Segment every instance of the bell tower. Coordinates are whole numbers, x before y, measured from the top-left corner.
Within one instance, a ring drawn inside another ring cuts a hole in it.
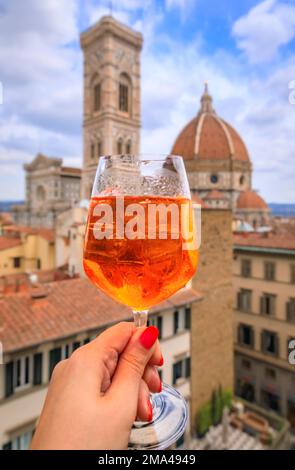
[[[140,56],[143,40],[142,35],[117,21],[111,16],[104,16],[97,23],[81,34],[80,41],[84,57],[84,98],[83,121],[83,164],[81,194],[82,199],[89,199],[98,161],[100,155],[128,153],[138,153],[140,144],[140,127],[141,123],[140,104]]]

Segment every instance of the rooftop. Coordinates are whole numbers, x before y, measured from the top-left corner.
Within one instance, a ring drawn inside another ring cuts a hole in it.
[[[242,247],[249,248],[254,247],[264,249],[292,250],[295,250],[295,235],[285,230],[280,230],[282,231],[276,232],[272,231],[264,233],[251,232],[243,233],[234,233],[234,247],[237,248]]]
[[[129,308],[115,302],[99,290],[86,279],[77,279],[60,281],[44,284],[40,287],[0,298],[0,340],[3,344],[4,351],[9,352],[27,348],[41,343],[71,336],[80,332],[99,329],[123,320],[131,320],[132,316]],[[185,288],[161,304],[151,309],[151,314],[170,308],[178,307],[200,299],[201,295],[194,290]]]

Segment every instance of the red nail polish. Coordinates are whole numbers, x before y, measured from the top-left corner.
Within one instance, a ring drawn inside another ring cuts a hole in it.
[[[159,365],[160,367],[163,366],[164,362],[164,359],[162,354],[159,362]]]
[[[149,398],[148,401],[148,420],[149,422],[152,421],[153,417],[153,413],[152,406]]]
[[[141,343],[146,349],[150,349],[158,338],[158,333],[159,333],[157,328],[153,326],[148,326],[141,335],[139,339]]]

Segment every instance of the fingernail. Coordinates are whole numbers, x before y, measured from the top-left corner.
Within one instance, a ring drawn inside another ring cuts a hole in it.
[[[158,330],[157,328],[153,326],[148,326],[141,335],[139,339],[139,340],[141,343],[146,349],[150,349],[158,338]]]
[[[160,357],[159,365],[160,367],[163,366],[164,362],[164,359],[162,353],[161,355],[161,359]]]
[[[151,403],[149,397],[147,402],[148,410],[148,420],[149,422],[152,421],[153,417],[153,412]]]

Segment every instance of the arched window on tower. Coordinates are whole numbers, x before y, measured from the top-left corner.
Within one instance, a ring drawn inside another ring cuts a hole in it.
[[[97,153],[98,157],[102,156],[103,152],[102,140],[101,142],[100,138],[97,143]]]
[[[117,142],[117,154],[122,154],[123,152],[123,140],[120,138]]]
[[[120,76],[119,81],[119,110],[126,113],[130,113],[131,109],[131,91],[132,93],[131,86],[131,81],[128,75],[124,73],[123,72]]]
[[[131,154],[132,149],[131,140],[128,140],[126,144],[126,154]]]

